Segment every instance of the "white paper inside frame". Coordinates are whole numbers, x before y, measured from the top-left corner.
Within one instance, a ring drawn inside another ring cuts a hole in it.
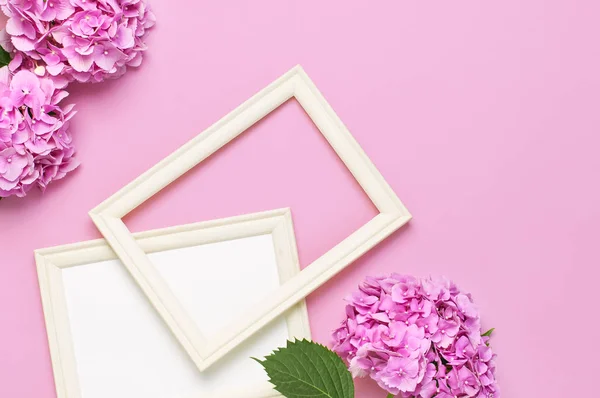
[[[35,251],[58,398],[221,398],[225,397],[260,398],[278,397],[268,382],[265,372],[251,357],[263,357],[292,338],[311,338],[304,301],[242,340],[234,349],[202,371],[198,369],[126,269],[105,241],[98,240]],[[266,212],[135,234],[140,247],[147,253],[171,291],[208,341],[235,323],[235,319],[257,303],[264,300],[284,282],[300,272],[289,209],[280,209]]]
[[[159,317],[118,259],[63,269],[63,278],[82,398],[129,398],[133,397],[156,398],[185,398],[193,396],[201,397],[233,387],[244,388],[267,378],[262,367],[249,358],[263,356],[285,343],[289,335],[284,317],[278,319],[204,372],[199,372]],[[150,257],[184,307],[197,323],[204,335],[211,336],[249,306],[263,298],[280,285],[271,235],[260,236],[154,253]]]

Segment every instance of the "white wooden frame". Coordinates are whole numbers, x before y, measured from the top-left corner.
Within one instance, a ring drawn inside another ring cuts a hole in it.
[[[80,398],[80,391],[67,310],[67,306],[61,272],[64,268],[117,259],[117,256],[105,240],[103,239],[38,250],[35,253],[43,306],[58,398]],[[272,235],[280,280],[282,286],[300,272],[296,246],[291,217],[289,209],[279,209],[271,211],[138,233],[132,235],[140,248],[145,253],[159,252],[223,241],[268,234]],[[297,338],[310,338],[310,330],[305,302],[303,300],[285,314],[290,339]],[[255,398],[267,398],[279,396],[268,382],[251,391],[243,391],[236,395]]]
[[[116,193],[90,212],[91,218],[133,276],[158,312],[201,370],[209,366],[240,342],[302,299],[410,220],[411,215],[300,66],[296,66],[243,104]],[[207,350],[198,331],[159,275],[124,223],[122,218],[155,194],[214,153],[292,97],[297,100],[348,168],[380,213],[314,262],[280,288],[273,296],[251,311],[228,332],[223,335],[215,347]]]

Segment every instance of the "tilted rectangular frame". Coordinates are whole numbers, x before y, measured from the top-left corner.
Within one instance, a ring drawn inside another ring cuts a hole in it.
[[[90,212],[92,219],[176,337],[201,371],[208,367],[246,338],[302,299],[410,220],[411,215],[301,67],[296,66],[229,114],[143,174]],[[177,301],[122,220],[124,216],[218,150],[292,97],[298,101],[377,208],[379,214],[311,264],[281,287],[273,296],[251,311],[211,347],[205,345],[196,327]]]

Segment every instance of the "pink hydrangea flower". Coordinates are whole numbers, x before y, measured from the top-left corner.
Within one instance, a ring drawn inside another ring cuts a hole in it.
[[[125,73],[127,67],[138,67],[142,61],[142,54],[146,47],[145,41],[147,30],[154,25],[155,19],[154,15],[144,0],[0,0],[3,12],[9,17],[6,28],[15,51],[9,67],[14,72],[21,69],[31,70],[39,76],[53,79],[56,87],[63,88],[69,81],[76,80],[83,82],[99,82],[109,78],[116,78]]]
[[[73,157],[74,151],[68,129],[69,120],[75,113],[71,105],[62,107],[58,104],[68,95],[65,91],[56,89],[51,79],[40,78],[30,71],[21,70],[11,77],[6,66],[0,70],[0,198],[11,196],[25,196],[28,191],[35,186],[43,190],[53,181],[60,179],[79,165],[78,161]]]
[[[333,334],[334,342],[333,349],[347,362],[354,377],[369,376],[388,392],[403,398],[454,398],[458,397],[499,398],[500,394],[495,377],[495,357],[488,345],[489,336],[482,337],[479,314],[470,295],[463,292],[453,283],[444,279],[419,279],[409,276],[393,274],[387,277],[374,278],[369,276],[347,299],[346,318]]]

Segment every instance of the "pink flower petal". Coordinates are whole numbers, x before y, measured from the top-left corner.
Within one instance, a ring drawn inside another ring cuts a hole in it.
[[[55,65],[48,65],[47,64],[46,69],[50,75],[55,76],[59,75],[63,70],[64,69],[64,65],[63,63],[59,63]]]
[[[106,71],[111,71],[119,58],[120,58],[121,54],[118,50],[114,49],[108,49],[103,51],[102,50],[98,51],[95,55],[94,62],[101,68]]]
[[[20,36],[24,35],[30,39],[35,39],[36,33],[34,26],[28,21],[21,18],[17,16],[9,19],[6,25],[6,29],[7,33],[13,36]]]
[[[119,26],[119,27],[113,39],[114,42],[119,48],[124,49],[132,48],[134,45],[134,35],[132,30],[127,28],[123,26]]]
[[[35,41],[34,41],[22,36],[16,37],[18,36],[13,36],[12,38],[12,42],[16,49],[24,52],[31,51],[35,50]]]
[[[69,63],[75,71],[80,72],[88,72],[93,63],[93,59],[92,56],[85,56],[78,54],[74,54],[74,56],[69,59]]]

